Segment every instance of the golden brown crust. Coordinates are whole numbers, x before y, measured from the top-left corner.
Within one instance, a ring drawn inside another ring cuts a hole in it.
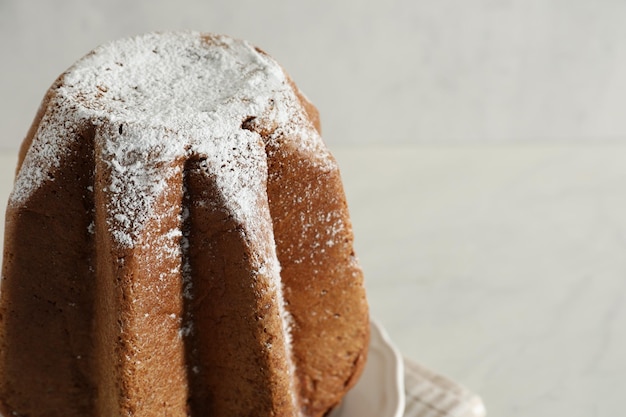
[[[314,165],[315,158],[295,148],[282,147],[278,149],[269,149],[269,178],[268,191],[277,247],[288,310],[293,318],[293,349],[304,414],[308,416],[321,416],[338,403],[358,378],[364,365],[369,335],[368,312],[362,280],[362,273],[356,262],[352,248],[352,232],[338,170],[324,171]],[[318,219],[332,217],[331,225]]]
[[[92,414],[95,388],[91,367],[95,360],[90,339],[93,310],[96,297],[93,270],[93,243],[89,240],[87,231],[91,218],[93,200],[85,196],[85,189],[93,180],[93,130],[86,126],[65,156],[64,169],[56,171],[48,187],[38,189],[24,207],[7,207],[2,286],[0,293],[0,410],[6,416],[18,409],[24,415],[48,415],[83,416]]]
[[[184,408],[187,400],[187,372],[183,340],[178,335],[183,309],[183,301],[180,295],[181,283],[179,258],[164,256],[157,246],[168,244],[167,231],[180,226],[179,211],[170,209],[181,205],[182,177],[167,178],[166,191],[155,204],[160,214],[158,221],[149,222],[142,231],[140,243],[133,248],[122,248],[112,239],[107,220],[108,197],[103,191],[110,182],[108,177],[110,168],[97,157],[94,187],[95,212],[96,284],[98,296],[95,304],[93,341],[97,360],[92,371],[97,381],[96,409],[94,415],[143,415],[148,412],[174,416]]]
[[[253,258],[266,250],[251,243],[247,238],[245,226],[239,223],[229,214],[220,198],[214,178],[206,173],[197,159],[186,162],[184,174],[185,188],[184,204],[190,211],[183,230],[190,242],[186,255],[192,275],[191,297],[186,300],[186,316],[193,324],[194,330],[187,342],[187,365],[192,371],[189,376],[190,414],[200,416],[210,410],[212,415],[223,416],[271,415],[284,416],[295,415],[287,357],[288,353],[284,349],[284,337],[276,298],[267,278],[255,272]],[[271,229],[266,229],[267,239],[271,237]]]

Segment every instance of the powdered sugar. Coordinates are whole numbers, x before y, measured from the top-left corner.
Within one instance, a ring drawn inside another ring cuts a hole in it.
[[[114,42],[96,49],[68,70],[57,87],[18,177],[11,199],[13,204],[23,203],[33,191],[46,181],[52,180],[54,171],[59,168],[68,141],[77,140],[73,133],[86,125],[96,126],[96,157],[109,167],[110,177],[105,192],[112,194],[109,221],[118,242],[125,246],[133,246],[155,199],[164,189],[167,178],[178,173],[180,166],[172,165],[172,161],[181,161],[192,154],[206,156],[217,168],[225,164],[237,164],[236,175],[220,175],[220,187],[227,201],[233,203],[233,212],[250,222],[255,219],[256,196],[259,190],[252,188],[263,159],[263,146],[258,135],[241,128],[242,122],[249,117],[270,120],[281,131],[294,131],[301,139],[299,146],[317,149],[322,163],[328,163],[320,138],[312,127],[303,122],[302,111],[282,69],[270,58],[245,42],[221,36],[192,33],[147,34],[146,35]],[[245,149],[244,158],[236,157]]]

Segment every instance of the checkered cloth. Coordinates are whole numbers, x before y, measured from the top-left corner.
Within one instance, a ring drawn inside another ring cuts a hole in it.
[[[404,359],[405,373],[405,385],[406,403],[404,417],[484,417],[486,413],[482,400],[478,396],[456,383],[410,360]]]

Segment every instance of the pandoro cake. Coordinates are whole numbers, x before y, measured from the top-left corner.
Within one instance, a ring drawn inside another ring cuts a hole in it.
[[[353,236],[337,164],[321,140],[318,112],[273,59],[247,42],[217,35],[186,32],[149,34],[110,43],[94,50],[61,75],[48,91],[21,148],[14,189],[8,202],[0,299],[0,412],[5,416],[213,416],[325,416],[358,380],[367,356],[369,320],[362,275],[353,250]]]

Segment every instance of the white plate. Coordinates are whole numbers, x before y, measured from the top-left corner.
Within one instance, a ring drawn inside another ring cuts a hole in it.
[[[405,409],[404,368],[402,357],[397,349],[391,342],[387,334],[381,326],[372,320],[370,324],[371,335],[368,356],[365,368],[358,382],[347,394],[340,405],[328,417],[402,417]]]

